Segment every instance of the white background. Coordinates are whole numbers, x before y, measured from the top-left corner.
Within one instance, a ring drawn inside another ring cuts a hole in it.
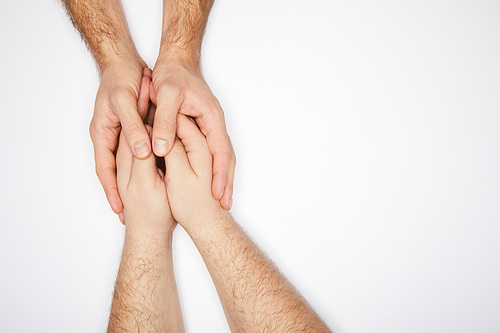
[[[211,15],[204,43],[203,62],[205,77],[223,106],[238,160],[233,215],[336,332],[500,332],[500,310],[500,1],[241,1],[217,0]],[[0,8],[1,119],[0,124],[0,332],[102,332],[106,328],[114,281],[118,268],[124,229],[109,207],[94,171],[93,148],[87,131],[99,82],[93,60],[57,1],[1,1]],[[214,289],[200,257],[183,229],[175,232],[175,268],[188,332],[223,332],[228,330]],[[152,68],[157,54],[161,20],[161,0],[135,1],[123,2],[138,50]]]

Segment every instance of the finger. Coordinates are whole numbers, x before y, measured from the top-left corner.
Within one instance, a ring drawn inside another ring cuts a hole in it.
[[[156,94],[153,83],[152,81],[150,84],[150,98],[152,102],[156,105],[157,101],[156,98]]]
[[[164,156],[169,153],[173,143],[175,141],[176,127],[176,118],[182,101],[180,92],[178,88],[163,85],[160,89],[155,89],[156,94],[157,106],[153,128],[153,147],[154,151],[157,156]]]
[[[152,78],[152,71],[149,67],[145,67],[143,71],[143,76],[146,76],[150,78],[151,80]]]
[[[115,100],[113,104],[113,108],[118,116],[119,118],[129,146],[132,150],[135,156],[141,159],[148,157],[150,153],[150,140],[140,115],[137,109],[136,102],[132,96],[123,95]]]
[[[150,156],[143,160],[138,159],[134,157],[132,164],[131,176],[131,180],[142,182],[150,182],[158,176],[158,172],[157,171],[155,155],[150,153]],[[149,125],[145,125],[149,135],[151,135],[152,131],[151,127]]]
[[[124,226],[125,224],[125,222],[123,210],[122,212],[118,214],[118,216],[120,220],[120,221]]]
[[[230,167],[228,176],[226,184],[223,195],[220,201],[221,206],[226,210],[230,210],[232,206],[233,198],[232,200],[233,192],[233,188],[234,176],[235,172],[236,160],[232,146],[232,145],[229,139],[230,148],[231,146],[232,157],[230,161]]]
[[[98,139],[94,141],[94,146],[96,170],[97,175],[105,192],[108,201],[113,211],[118,214],[122,211],[123,205],[118,192],[115,165],[115,161],[114,150],[110,149],[105,143],[101,143]]]
[[[187,117],[183,115],[179,114],[177,118],[177,135],[184,147],[190,164],[195,173],[199,176],[201,176],[204,170],[212,170],[212,158],[204,135],[200,131],[196,124]]]
[[[165,167],[166,171],[165,174],[167,183],[173,180],[179,179],[183,179],[186,172],[194,172],[191,167],[184,147],[182,143],[179,139],[175,139],[172,149],[169,154],[164,157],[165,161]]]
[[[148,111],[150,98],[150,90],[149,92],[151,82],[151,78],[146,75],[143,75],[141,82],[140,91],[138,101],[138,111],[140,115],[141,118],[144,119]],[[146,69],[143,71],[146,72]]]
[[[209,149],[213,159],[213,169],[212,190],[212,194],[215,199],[219,200],[222,198],[224,190],[226,186],[229,174],[232,153],[230,144],[226,129],[222,110],[212,113],[211,116],[207,116],[196,118],[202,131],[206,134],[206,138]]]
[[[133,160],[134,156],[127,143],[123,131],[120,135],[116,157],[117,179],[117,183],[119,192],[127,189],[130,180]]]
[[[154,117],[156,113],[156,105],[152,103],[150,103],[148,112],[144,121],[144,123],[149,125],[153,127]]]

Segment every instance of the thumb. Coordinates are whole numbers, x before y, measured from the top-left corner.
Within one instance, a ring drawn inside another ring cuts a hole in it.
[[[151,181],[155,179],[158,175],[156,164],[156,160],[154,154],[150,154],[146,159],[142,160],[138,159],[134,159],[132,165],[131,169],[131,174],[130,179],[139,181],[141,183],[147,184],[151,184]],[[151,132],[151,128],[149,125],[145,125],[149,135]]]
[[[137,108],[137,102],[132,97],[128,98],[123,97],[119,99],[116,105],[117,112],[116,113],[120,120],[122,128],[129,146],[136,157],[143,159],[150,155],[150,140],[142,119]]]
[[[175,141],[176,129],[176,123],[177,115],[182,101],[180,92],[177,88],[164,86],[157,90],[156,93],[157,107],[153,127],[153,148],[156,155],[161,157],[167,155],[172,148]]]

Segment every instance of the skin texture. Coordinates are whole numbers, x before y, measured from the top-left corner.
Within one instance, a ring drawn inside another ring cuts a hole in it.
[[[77,28],[86,44],[92,53],[97,64],[101,75],[101,83],[96,96],[94,114],[89,129],[94,147],[97,174],[106,194],[109,203],[114,212],[118,214],[122,212],[123,206],[117,187],[115,165],[115,152],[120,132],[123,128],[128,143],[138,157],[143,158],[149,156],[151,150],[149,137],[142,123],[140,113],[146,113],[149,100],[149,84],[152,74],[138,53],[131,37],[120,0],[62,0],[73,24]]]
[[[149,332],[183,332],[184,328],[179,300],[173,272],[172,251],[172,234],[176,224],[171,214],[167,196],[163,173],[157,168],[155,157],[151,154],[145,161],[134,157],[128,146],[122,133],[117,154],[118,178],[118,188],[124,204],[124,215],[126,222],[126,228],[124,245],[121,262],[116,282],[109,324],[108,332],[130,332],[134,331]]]
[[[172,213],[175,219],[189,234],[202,256],[214,282],[232,332],[286,332],[290,331],[319,332],[331,332],[328,328],[304,299],[271,262],[257,247],[242,230],[227,211],[223,210],[211,194],[210,187],[212,167],[212,159],[206,140],[194,123],[184,116],[178,116],[178,137],[170,154],[165,157],[167,193]]]
[[[212,186],[213,195],[225,209],[230,209],[232,201],[233,183],[235,163],[234,153],[226,130],[223,112],[217,100],[202,77],[199,64],[202,38],[213,1],[164,0],[163,30],[160,53],[153,73],[138,54],[131,37],[120,0],[62,0],[71,20],[92,53],[101,73],[101,83],[96,97],[94,113],[89,129],[94,146],[96,166],[96,171],[113,211],[119,215],[123,223],[123,205],[117,187],[115,161],[115,152],[120,131],[124,132],[126,141],[136,157],[143,159],[151,154],[151,141],[157,156],[165,156],[171,148],[175,137],[176,128],[175,119],[178,112],[190,115],[196,118],[208,140],[215,163]],[[144,127],[140,116],[147,111],[150,95],[155,94],[149,90],[156,90],[158,110],[154,125],[152,141]]]
[[[225,125],[224,114],[218,101],[203,78],[200,68],[200,57],[202,41],[209,14],[213,4],[213,0],[164,0],[162,37],[159,55],[153,71],[152,86],[154,93],[153,101],[157,106],[153,134],[153,148],[156,155],[165,156],[172,147],[175,139],[177,114],[179,113],[193,117],[206,137],[214,162],[212,185],[212,194],[214,198],[219,199],[222,207],[229,210],[232,204],[233,182],[236,159]]]

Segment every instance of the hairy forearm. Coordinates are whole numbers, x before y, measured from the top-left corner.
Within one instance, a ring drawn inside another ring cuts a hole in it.
[[[213,279],[232,331],[237,332],[262,331],[271,332],[294,331],[321,332],[330,332],[328,328],[304,299],[271,262],[255,245],[236,223],[228,213],[224,213],[217,223],[209,223],[207,227],[196,230],[188,231],[199,250]]]
[[[101,71],[111,62],[124,58],[140,60],[128,28],[121,2],[120,0],[62,0],[66,8],[72,22],[80,33],[83,39],[92,53]]]
[[[108,332],[128,332],[133,331],[156,332],[182,332],[184,329],[176,285],[173,272],[171,236],[148,235],[138,232],[130,232],[127,229],[122,258],[114,292],[110,318]]]
[[[185,65],[194,69],[198,69],[200,65],[200,56],[202,41],[208,19],[214,0],[164,0],[163,21],[162,34],[159,59],[172,60],[180,61]]]

